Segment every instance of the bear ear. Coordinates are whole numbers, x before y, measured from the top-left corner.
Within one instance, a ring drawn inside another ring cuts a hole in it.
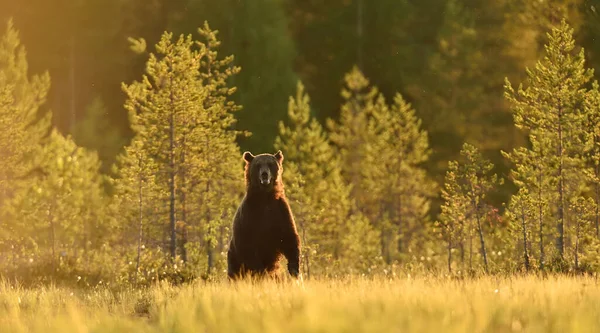
[[[276,154],[274,154],[274,156],[280,164],[281,164],[284,158],[283,154],[281,150],[278,150]]]
[[[243,153],[243,158],[246,162],[250,163],[254,158],[255,157],[251,152],[247,151]]]

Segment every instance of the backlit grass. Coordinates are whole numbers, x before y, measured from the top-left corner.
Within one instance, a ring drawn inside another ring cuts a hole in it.
[[[345,332],[589,332],[600,331],[600,288],[595,278],[548,277],[495,278],[491,277],[469,280],[454,280],[442,278],[413,278],[405,277],[392,280],[358,278],[338,280],[306,281],[302,284],[286,283],[198,283],[180,287],[161,285],[145,291],[128,291],[115,293],[102,289],[84,291],[55,288],[21,289],[5,283],[0,286],[0,332]]]

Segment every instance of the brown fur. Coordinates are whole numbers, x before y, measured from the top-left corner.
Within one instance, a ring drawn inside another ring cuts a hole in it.
[[[228,276],[233,279],[240,277],[251,276],[272,275],[278,270],[281,257],[285,256],[288,261],[288,271],[292,276],[297,277],[299,273],[300,257],[300,242],[291,209],[286,198],[282,178],[282,167],[283,155],[280,151],[275,154],[262,154],[255,156],[248,152],[244,153],[245,167],[246,194],[239,206],[233,221],[233,232],[228,251]],[[272,180],[267,184],[261,183],[261,176],[270,175]]]

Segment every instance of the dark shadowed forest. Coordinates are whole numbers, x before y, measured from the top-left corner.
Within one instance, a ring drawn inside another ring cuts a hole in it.
[[[95,286],[147,285],[160,280],[224,279],[232,218],[245,192],[242,153],[283,152],[284,184],[302,242],[301,269],[304,277],[386,274],[400,270],[465,275],[529,272],[591,273],[600,270],[600,43],[600,0],[253,0],[52,0],[0,1],[0,275],[26,283],[49,282]]]

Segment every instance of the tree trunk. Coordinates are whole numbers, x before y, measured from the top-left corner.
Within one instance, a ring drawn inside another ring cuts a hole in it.
[[[459,246],[461,258],[461,269],[464,275],[464,273],[466,264],[465,263],[465,248],[464,239],[463,239],[461,240],[460,241]],[[464,237],[464,234],[463,235]]]
[[[447,244],[448,244],[447,248],[448,266],[448,273],[451,273],[452,271],[451,267],[452,259],[452,255],[451,251],[452,247],[452,234],[451,236],[452,231],[449,225],[448,228],[448,240]]]
[[[596,238],[600,239],[600,213],[598,210],[598,205],[600,205],[600,185],[597,180],[596,183],[596,214],[595,218],[596,226]],[[596,169],[596,179],[600,176],[599,173],[600,173],[597,166]]]
[[[53,205],[50,205],[49,209],[48,210],[48,218],[50,229],[50,237],[51,247],[52,257],[51,261],[53,273],[56,271],[56,248],[55,250],[56,238],[55,225],[53,213]]]
[[[402,194],[398,194],[398,233],[397,250],[399,254],[402,254],[404,249],[403,250],[404,245],[403,238],[403,225],[402,204]]]
[[[472,202],[474,206],[478,231],[479,236],[480,240],[481,251],[483,259],[485,272],[486,274],[489,273],[488,266],[487,254],[483,232],[480,219],[479,209],[478,209],[476,201],[473,198]]]
[[[218,249],[219,253],[222,253],[224,251],[225,247],[225,233],[224,229],[225,229],[223,225],[219,226],[219,236]]]
[[[181,203],[182,207],[181,218],[181,233],[182,235],[180,249],[183,263],[187,262],[187,252],[186,248],[187,240],[187,217],[186,194],[187,188],[186,179],[185,150],[187,149],[186,144],[186,139],[184,134],[182,147],[181,170],[181,189],[179,190],[181,194]]]
[[[558,112],[558,155],[559,159],[558,174],[559,179],[558,186],[559,197],[558,210],[558,224],[557,229],[558,233],[556,241],[556,246],[561,258],[564,259],[564,180],[563,169],[564,165],[563,156],[563,146],[562,137],[563,137],[561,120],[562,122],[562,111],[559,107]]]
[[[208,227],[208,235],[209,235],[206,243],[207,259],[207,275],[211,275],[213,264],[214,266],[213,259],[212,243],[211,239],[212,229],[209,222]],[[208,213],[207,218],[210,218],[210,213],[209,215]],[[206,220],[209,221],[208,219]]]
[[[530,269],[530,260],[528,250],[527,229],[526,225],[525,212],[524,202],[522,200],[521,202],[521,207],[522,229],[523,235],[524,257],[524,262],[526,270],[527,271],[531,270]]]
[[[310,251],[305,246],[304,249],[304,255],[305,257],[303,261],[304,262],[306,278],[310,278]],[[304,220],[303,218],[299,221],[301,221],[300,225],[302,230],[302,240],[303,244],[307,244],[306,230],[305,227]]]
[[[138,243],[137,252],[136,267],[136,282],[138,281],[138,277],[140,265],[141,251],[142,242],[143,234],[143,179],[141,173],[139,177],[139,186],[138,191],[139,189],[138,195],[139,195],[138,199],[139,209],[139,220]],[[140,158],[139,163],[140,168],[142,163]],[[141,172],[141,167],[139,171]]]
[[[576,230],[575,249],[575,270],[578,270],[579,268],[579,246],[580,230],[581,218],[578,217],[576,223]]]
[[[187,252],[186,247],[185,247],[188,241],[188,229],[186,224],[182,222],[180,230],[181,234],[181,241],[179,244],[181,256],[181,260],[185,263],[187,262]]]
[[[473,228],[472,223],[472,218],[469,218],[469,228],[468,232],[469,238],[469,271],[471,272],[473,271],[472,262],[473,247],[473,243],[472,239],[473,239],[472,233]]]
[[[207,177],[206,182],[205,196],[206,208],[206,217],[208,240],[206,245],[207,253],[207,275],[211,275],[213,265],[212,238],[212,227],[210,207],[208,200],[210,192],[210,179],[211,178]],[[210,159],[208,153],[210,145],[210,140],[208,136],[206,138],[206,147],[205,154],[207,161],[207,165],[210,166]]]
[[[176,247],[177,243],[176,236],[176,223],[175,200],[175,122],[174,98],[172,90],[170,96],[171,106],[169,124],[169,191],[170,195],[169,206],[170,232],[171,236],[170,243],[170,255],[173,260],[176,256]],[[170,88],[173,89],[172,83]]]
[[[539,228],[540,253],[540,263],[539,267],[541,271],[544,269],[545,254],[544,253],[543,220],[543,203],[542,190],[542,186],[543,176],[542,169],[540,166],[539,171],[539,177],[538,194],[538,198],[539,214],[538,218]]]

